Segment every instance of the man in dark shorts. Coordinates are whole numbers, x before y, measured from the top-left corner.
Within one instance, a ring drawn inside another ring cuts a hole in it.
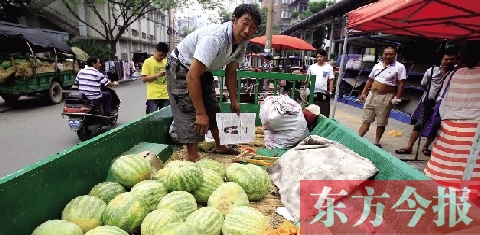
[[[425,99],[426,93],[422,98],[423,103],[426,107],[422,108],[417,122],[414,126],[413,130],[410,137],[407,147],[395,151],[395,153],[400,154],[411,154],[413,151],[413,145],[420,135],[422,128],[424,117],[426,121],[428,119],[432,116],[436,103],[437,95],[442,87],[445,77],[445,75],[452,71],[454,69],[454,65],[457,63],[456,53],[452,51],[445,52],[441,62],[441,67],[433,67],[433,76],[432,73],[432,69],[429,69],[425,72],[424,77],[421,82],[421,86],[427,87],[429,80],[431,83],[430,90],[428,96],[426,100]],[[423,154],[426,156],[430,156],[431,151],[429,149],[430,144],[433,142],[434,138],[427,138],[427,139],[422,149]]]
[[[236,7],[232,15],[232,20],[223,24],[210,25],[196,30],[185,37],[169,56],[166,69],[167,86],[173,118],[179,142],[187,144],[188,160],[194,162],[199,160],[197,143],[203,141],[209,129],[216,143],[214,153],[231,154],[240,154],[238,150],[220,144],[218,127],[216,121],[216,114],[221,112],[214,87],[212,71],[222,69],[225,65],[225,80],[231,104],[231,112],[240,113],[240,107],[237,97],[237,71],[239,64],[243,63],[247,44],[254,34],[257,28],[261,23],[261,17],[259,9],[255,6],[250,4],[243,4]]]

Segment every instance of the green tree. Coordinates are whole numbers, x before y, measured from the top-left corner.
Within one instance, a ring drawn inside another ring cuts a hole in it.
[[[260,25],[258,27],[253,37],[258,37],[266,35],[267,14],[268,8],[264,7],[260,9],[260,10],[262,21]],[[257,53],[262,52],[264,51],[262,46],[254,45],[256,44],[249,43],[247,47],[247,52],[252,52]],[[279,25],[275,25],[274,24],[272,33],[273,35],[281,33],[280,32],[280,27]],[[256,3],[252,3],[258,6],[256,7],[260,6]]]
[[[84,39],[80,39],[82,40],[77,40],[68,42],[69,46],[73,47],[77,47],[81,49],[90,56],[95,56],[99,57],[101,61],[105,61],[111,59],[113,56],[112,50],[108,47],[105,45],[105,42],[98,40]]]
[[[0,21],[4,21],[12,23],[19,23],[19,19],[23,16],[25,16],[36,13],[35,12],[35,11],[28,7],[32,4],[33,0],[0,0]]]
[[[195,2],[199,3],[204,9],[215,9],[219,4],[219,0],[201,0],[195,1],[191,0],[187,1],[177,0],[61,0],[72,15],[87,26],[99,34],[110,46],[112,53],[116,54],[116,45],[128,27],[138,20],[146,16],[150,13],[160,10],[176,9],[180,9],[191,5]],[[99,22],[103,27],[99,27],[88,23],[80,17],[76,10],[77,3],[85,3],[87,9],[91,11],[90,17],[94,19],[90,22]],[[104,12],[100,12],[99,4],[107,4],[109,14],[105,15]]]
[[[221,7],[219,11],[219,19],[220,23],[224,23],[230,21],[231,21],[232,17],[232,12],[230,12],[226,9],[222,7]]]
[[[319,12],[334,4],[335,4],[335,0],[321,0],[323,1],[315,2],[309,2],[308,5],[307,10],[300,13],[300,19],[303,20],[309,17],[314,14]],[[326,26],[319,26],[314,29],[313,28],[313,32],[312,39],[313,39],[312,46],[316,48],[322,48],[324,45],[324,40],[326,36],[330,26]],[[311,41],[309,40],[310,36],[310,30],[309,30],[305,32],[305,35],[307,39],[306,41]]]
[[[193,26],[189,28],[187,26],[183,26],[185,27],[182,27],[179,33],[179,36],[183,38],[187,36],[189,34],[193,32],[197,29],[196,26]]]

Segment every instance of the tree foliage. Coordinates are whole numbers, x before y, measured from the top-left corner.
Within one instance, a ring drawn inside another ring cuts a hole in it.
[[[193,32],[197,29],[197,27],[193,25],[193,26],[188,27],[186,26],[182,27],[179,33],[179,36],[182,38],[184,38],[189,34]]]
[[[321,0],[323,1],[315,2],[309,2],[308,5],[307,10],[302,12],[298,14],[301,20],[303,20],[309,17],[314,14],[319,12],[332,5],[335,4],[335,0]],[[314,29],[313,30],[312,41],[312,46],[316,48],[322,48],[324,45],[324,40],[326,36],[330,26],[319,26]],[[310,30],[306,31],[305,32],[306,41],[310,42],[310,37],[311,31]]]
[[[69,46],[73,47],[77,47],[81,49],[90,56],[95,56],[99,57],[101,61],[111,60],[109,59],[113,58],[113,54],[112,50],[108,47],[105,46],[105,42],[98,40],[84,39],[80,39],[82,40],[77,40],[68,42]]]
[[[113,53],[115,54],[116,50],[115,46],[129,26],[138,20],[144,17],[148,14],[161,10],[176,9],[180,9],[191,5],[195,2],[199,3],[203,9],[215,9],[219,3],[219,0],[199,0],[195,1],[191,0],[187,1],[177,0],[62,0],[65,5],[71,14],[81,22],[99,34],[110,46]],[[90,24],[81,18],[75,9],[78,3],[84,3],[88,9],[92,12],[91,16],[93,19],[89,22],[96,22],[101,23],[102,27]],[[100,4],[108,4],[108,8],[109,14],[106,15],[104,12],[100,11]]]
[[[258,27],[253,37],[258,37],[266,35],[267,17],[268,8],[264,7],[260,9],[261,16],[262,18],[262,22]],[[252,52],[257,53],[262,52],[264,51],[263,47],[249,43],[247,47],[247,52]],[[273,35],[281,33],[280,32],[280,26],[274,24],[272,33]],[[260,6],[256,3],[253,3],[258,7]]]
[[[24,16],[35,13],[35,11],[28,7],[33,3],[33,0],[0,0],[0,21],[4,21],[12,23],[19,23],[19,19]]]

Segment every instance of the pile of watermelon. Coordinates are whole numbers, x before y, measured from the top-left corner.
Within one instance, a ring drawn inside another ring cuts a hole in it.
[[[60,219],[47,221],[37,227],[32,235],[49,235],[53,234],[74,235],[127,235],[131,234],[152,235],[176,235],[180,234],[199,235],[256,235],[268,229],[268,222],[262,213],[250,206],[250,201],[256,201],[264,198],[269,191],[270,181],[267,172],[258,166],[249,164],[245,165],[234,163],[225,168],[217,161],[209,159],[203,159],[195,163],[184,161],[174,160],[169,162],[156,173],[152,175],[152,165],[141,155],[126,155],[118,158],[112,165],[111,170],[117,182],[103,182],[94,186],[87,195],[76,197],[65,206]]]

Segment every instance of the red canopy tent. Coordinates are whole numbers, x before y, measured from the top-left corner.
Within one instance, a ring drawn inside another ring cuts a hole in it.
[[[351,30],[355,29],[364,32],[380,32],[390,34],[397,34],[442,39],[457,40],[461,39],[474,40],[480,40],[480,6],[478,0],[379,0],[379,1],[350,12],[348,16],[346,28]],[[469,180],[473,174],[473,170],[476,162],[477,151],[471,151],[467,166],[463,176],[463,180]],[[343,77],[343,73],[336,82],[337,93],[334,100],[333,117],[334,117],[340,82]],[[344,37],[343,52],[345,55],[348,33]],[[344,70],[344,60],[341,60],[340,71]],[[480,134],[478,137],[474,142],[480,142]]]
[[[367,32],[380,32],[390,34],[399,34],[432,38],[437,38],[455,40],[465,38],[467,39],[480,40],[480,5],[478,1],[474,0],[382,0],[358,9],[349,13],[348,16],[347,28]]]

